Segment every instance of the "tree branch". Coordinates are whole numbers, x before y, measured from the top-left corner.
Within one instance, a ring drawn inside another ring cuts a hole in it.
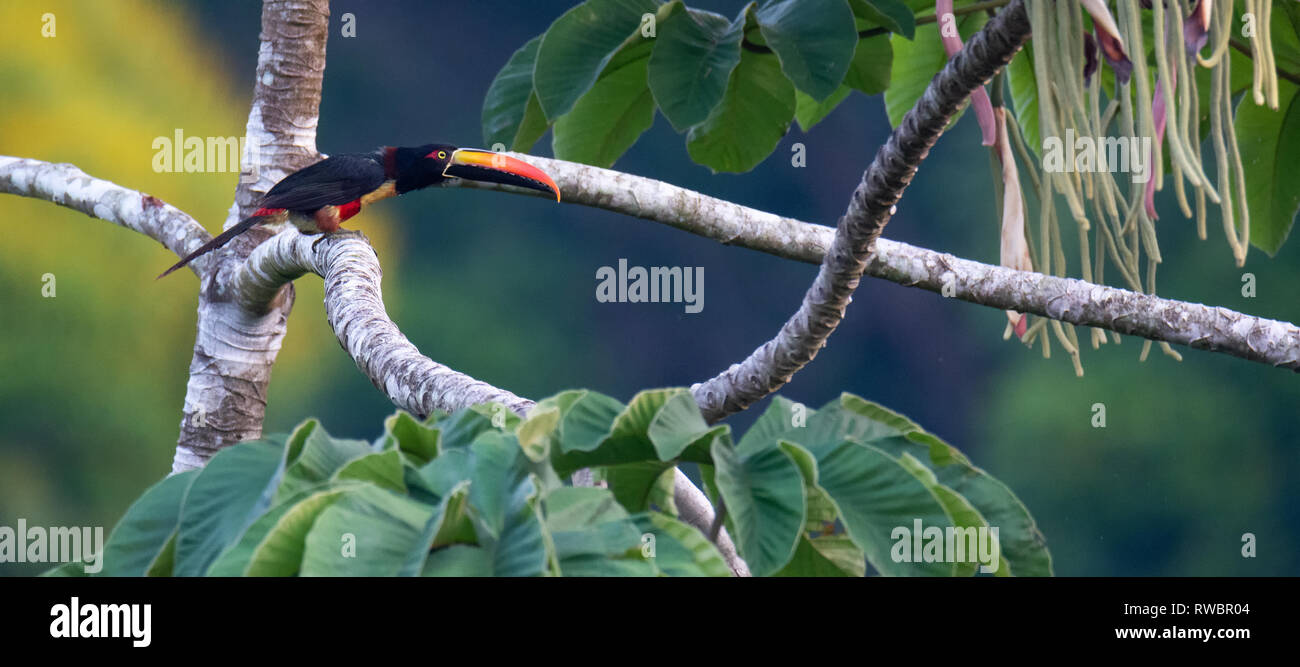
[[[291,227],[255,248],[234,277],[232,290],[242,311],[255,313],[270,312],[283,286],[307,273],[319,274],[325,281],[325,309],[330,326],[359,369],[397,406],[422,418],[435,410],[454,411],[493,400],[526,417],[534,402],[451,369],[423,355],[400,331],[386,313],[381,292],[382,271],[372,247],[355,237],[326,238],[313,250],[317,237],[306,237]],[[707,533],[715,512],[703,493],[678,469],[676,473],[674,495],[681,519]],[[725,560],[738,576],[749,576],[749,570],[724,530],[716,542]]]
[[[189,215],[154,197],[90,176],[75,166],[0,155],[0,192],[49,201],[141,233],[157,241],[173,253],[183,256],[212,237]]]
[[[311,246],[319,237],[304,236],[290,227],[256,248],[233,279],[234,289],[242,306],[254,312],[267,309],[282,286],[308,272],[320,275],[325,281],[325,309],[328,322],[343,346],[362,372],[397,406],[422,418],[437,410],[451,411],[496,400],[522,416],[534,403],[448,368],[421,354],[389,318],[383,302],[380,285],[382,271],[371,246],[357,238],[327,238],[313,251]]]
[[[796,313],[788,320],[776,337],[754,351],[747,359],[712,378],[691,388],[707,419],[714,421],[744,409],[779,388],[814,357],[840,322],[877,239],[918,166],[966,97],[991,77],[1014,56],[1031,32],[1021,0],[1013,0],[961,49],[938,74],[879,151],[862,178],[839,225],[816,278]]]
[[[260,310],[245,309],[231,290],[232,278],[252,249],[274,232],[256,227],[214,253],[197,269],[200,279],[197,332],[173,469],[174,473],[202,465],[222,446],[261,437],[271,370],[279,350],[294,299],[293,286],[287,285]],[[242,158],[242,174],[225,227],[229,228],[250,213],[257,199],[281,178],[320,159],[314,145],[324,67],[329,11],[328,0],[267,0],[263,3],[261,40],[253,97],[246,128],[246,153]]]
[[[866,275],[939,293],[954,299],[999,309],[1031,313],[1063,321],[1226,354],[1300,372],[1300,328],[1291,323],[1254,316],[1227,309],[1184,302],[1081,281],[991,265],[880,237],[864,271]],[[726,244],[756,250],[787,259],[820,264],[832,242],[836,229],[751,208],[652,179],[578,163],[513,153],[546,171],[562,190],[563,202],[595,207],[663,224]],[[546,196],[531,190],[460,180],[446,186],[507,191],[534,196]]]

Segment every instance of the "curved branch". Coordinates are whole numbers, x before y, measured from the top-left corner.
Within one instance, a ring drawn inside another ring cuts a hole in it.
[[[964,98],[990,78],[1015,55],[1031,32],[1021,0],[1013,0],[960,50],[938,74],[879,151],[857,187],[814,282],[797,311],[774,338],[757,349],[748,358],[710,379],[691,388],[707,419],[714,421],[744,409],[779,388],[814,357],[838,325],[864,271],[876,240],[892,214],[893,207]]]
[[[308,272],[322,276],[325,284],[325,309],[330,326],[359,369],[397,406],[422,418],[436,410],[451,412],[486,402],[499,402],[523,417],[533,407],[534,402],[451,369],[423,355],[399,330],[386,313],[380,287],[382,271],[372,247],[356,237],[306,237],[291,227],[255,248],[234,276],[231,289],[242,310],[255,313],[271,312],[282,287]],[[714,519],[714,510],[703,493],[678,469],[676,473],[674,497],[683,520],[705,532]],[[735,574],[748,577],[749,572],[730,537],[723,530],[716,544]]]
[[[865,269],[865,275],[942,294],[946,297],[999,309],[1031,313],[1063,321],[1225,354],[1300,372],[1300,328],[1291,323],[1259,317],[1227,309],[1184,302],[1088,282],[991,265],[880,237]],[[820,265],[833,240],[835,229],[751,208],[652,179],[573,162],[512,153],[549,173],[559,186],[565,203],[595,207],[664,224],[726,244],[756,250],[787,259]],[[447,186],[508,191],[533,196],[546,196],[538,191],[467,181],[455,181]]]
[[[138,232],[152,238],[177,255],[184,256],[212,237],[189,215],[155,197],[90,176],[74,165],[6,156],[0,156],[0,192],[49,201]]]
[[[433,361],[419,352],[390,320],[383,303],[380,285],[382,271],[373,250],[365,241],[350,237],[324,239],[314,251],[311,246],[319,237],[304,236],[295,229],[287,229],[254,249],[231,283],[239,303],[255,312],[267,309],[282,286],[308,272],[322,276],[325,284],[325,308],[328,321],[339,341],[363,373],[399,407],[422,418],[437,410],[452,411],[493,400],[523,415],[534,403]]]

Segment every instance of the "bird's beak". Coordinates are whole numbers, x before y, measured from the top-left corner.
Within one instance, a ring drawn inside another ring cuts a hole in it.
[[[525,162],[500,153],[485,150],[462,148],[454,151],[443,173],[444,176],[516,186],[554,194],[557,202],[560,201],[560,192],[558,187],[546,173]]]

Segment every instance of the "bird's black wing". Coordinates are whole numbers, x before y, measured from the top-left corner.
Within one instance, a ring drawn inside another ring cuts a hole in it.
[[[338,154],[289,175],[272,187],[258,205],[263,208],[286,209],[300,211],[314,211],[324,206],[345,204],[356,200],[380,187],[385,181],[384,167],[377,155],[369,154]]]

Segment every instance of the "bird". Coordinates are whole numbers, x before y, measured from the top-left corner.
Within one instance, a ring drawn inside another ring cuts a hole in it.
[[[384,146],[374,152],[337,154],[294,172],[279,181],[259,200],[253,213],[192,252],[160,275],[160,279],[185,266],[197,258],[221,247],[258,224],[291,222],[305,235],[357,234],[340,228],[340,224],[358,214],[363,207],[375,202],[457,178],[515,186],[553,194],[560,202],[560,189],[546,173],[522,160],[491,151],[440,144],[427,144],[415,147]]]

